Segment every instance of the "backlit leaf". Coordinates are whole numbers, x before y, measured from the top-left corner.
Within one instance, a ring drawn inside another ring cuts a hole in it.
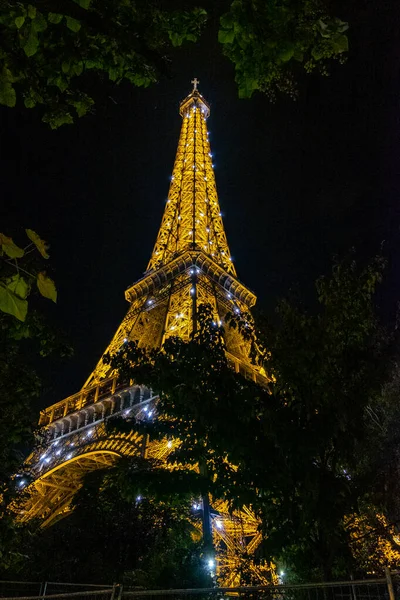
[[[35,7],[31,5],[28,5],[28,14],[29,18],[34,19],[36,16],[36,12],[37,12]]]
[[[28,295],[30,290],[30,286],[26,279],[18,273],[11,277],[7,284],[7,288],[15,294],[24,300]]]
[[[0,232],[0,244],[2,249],[8,257],[13,258],[21,258],[24,254],[24,250],[20,248],[15,244],[11,238],[7,236]]]
[[[35,100],[30,96],[24,99],[24,104],[26,108],[33,108],[36,104]]]
[[[52,300],[53,302],[57,302],[57,291],[53,280],[47,276],[45,272],[39,272],[37,278],[37,284],[39,291],[42,296]]]
[[[0,80],[0,104],[10,107],[15,107],[16,103],[16,93],[14,88],[9,81]]]
[[[0,282],[0,310],[8,314],[12,315],[21,321],[25,321],[26,316],[28,307],[28,304],[27,300],[21,298],[14,293],[7,287],[4,284]]]
[[[25,21],[25,16],[19,16],[15,18],[15,22],[17,29],[20,29],[23,25]]]
[[[91,0],[74,0],[77,4],[81,6],[82,8],[87,9],[89,8]]]
[[[41,239],[39,235],[34,231],[30,229],[25,229],[27,235],[29,239],[33,242],[43,258],[48,259],[49,257],[47,250],[49,246],[48,245],[45,241]]]
[[[71,17],[67,16],[66,15],[67,28],[74,32],[78,32],[79,31],[81,27],[81,23],[77,20]]]
[[[31,26],[31,29],[28,37],[22,47],[26,55],[26,56],[30,57],[34,55],[37,51],[39,46],[39,40],[36,33],[35,29]]]
[[[218,32],[218,41],[223,44],[232,43],[234,39],[235,35],[235,33],[233,29],[226,30],[221,28]]]
[[[52,12],[48,13],[48,21],[53,24],[59,24],[61,21],[64,15],[56,13],[50,13]]]

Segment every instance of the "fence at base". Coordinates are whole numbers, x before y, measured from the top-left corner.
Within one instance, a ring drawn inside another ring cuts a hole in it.
[[[134,589],[117,584],[112,585],[76,584],[49,582],[40,583],[34,582],[0,582],[0,599],[5,600],[139,600],[228,600],[234,597],[243,600],[400,600],[400,581],[387,572],[385,579],[377,579],[310,584],[257,586],[251,586],[232,588],[216,588],[153,590]]]

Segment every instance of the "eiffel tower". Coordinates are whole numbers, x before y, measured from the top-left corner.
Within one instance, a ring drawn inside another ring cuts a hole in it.
[[[228,312],[248,311],[256,301],[255,295],[238,280],[225,233],[217,195],[207,123],[211,108],[197,88],[199,82],[194,78],[192,92],[179,104],[182,124],[169,192],[158,236],[145,275],[126,290],[125,296],[130,308],[105,352],[112,355],[128,340],[135,340],[140,347],[161,348],[168,336],[178,336],[187,341],[196,326],[197,307],[203,303],[212,305],[216,321],[222,321]],[[105,419],[118,415],[123,417],[134,414],[136,418],[151,418],[157,398],[151,390],[130,382],[121,383],[116,374],[101,359],[79,392],[43,410],[39,421],[45,441],[33,451],[27,462],[31,480],[19,478],[19,484],[30,492],[22,520],[39,518],[45,528],[70,512],[71,500],[82,484],[84,475],[91,471],[113,465],[122,456],[134,456],[143,451],[143,438],[136,432],[125,434],[108,434],[105,428]],[[225,503],[214,499],[210,518],[213,540],[217,555],[217,575],[221,584],[230,586],[240,584],[240,556],[253,554],[260,542],[257,520],[250,509],[231,515]],[[226,328],[224,340],[228,362],[235,371],[263,385],[267,384],[265,373],[250,362],[248,345],[236,330]],[[161,460],[166,459],[175,442],[165,441],[147,443],[146,456]],[[260,583],[266,583],[265,573],[248,560],[251,569]]]

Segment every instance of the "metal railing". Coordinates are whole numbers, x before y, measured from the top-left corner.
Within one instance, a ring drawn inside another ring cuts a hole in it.
[[[83,584],[51,582],[29,582],[7,581],[0,581],[0,598],[3,600],[40,600],[46,598],[46,600],[57,599],[61,600],[65,599],[78,600],[116,600],[117,595],[120,590],[117,584],[111,585]]]
[[[251,586],[231,588],[210,588],[155,590],[147,590],[125,587],[119,584],[109,585],[84,584],[49,582],[40,583],[34,582],[26,582],[0,581],[0,599],[5,600],[49,600],[53,599],[68,600],[152,600],[220,600],[235,597],[246,600],[400,600],[400,580],[387,573],[386,579],[377,579],[292,585],[288,584],[264,586]]]
[[[400,597],[399,590],[396,591],[396,581],[393,582],[394,597],[391,595],[387,579],[370,580],[309,584],[299,584],[295,585],[285,584],[279,585],[226,588],[159,590],[139,590],[119,589],[117,597],[136,600],[219,600],[223,598],[236,597],[242,600],[396,600]]]

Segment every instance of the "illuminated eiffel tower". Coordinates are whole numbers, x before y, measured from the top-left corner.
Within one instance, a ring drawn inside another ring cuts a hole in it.
[[[135,340],[141,347],[160,348],[169,336],[178,336],[187,341],[196,326],[196,315],[199,304],[206,303],[212,306],[216,321],[222,321],[228,312],[247,311],[256,301],[256,296],[237,279],[225,233],[217,195],[207,124],[210,106],[197,89],[198,81],[194,78],[192,91],[180,104],[182,125],[167,202],[156,242],[144,277],[126,290],[125,295],[130,305],[127,313],[106,351],[112,355],[128,340]],[[122,434],[105,432],[104,421],[111,416],[134,414],[138,419],[152,416],[157,399],[150,390],[130,382],[120,383],[116,374],[101,359],[80,391],[42,411],[39,423],[45,433],[45,444],[33,452],[28,461],[32,481],[29,485],[30,496],[23,518],[27,520],[34,517],[42,519],[43,526],[48,526],[69,512],[72,498],[82,484],[83,476],[90,471],[112,465],[122,456],[134,456],[143,452],[143,440],[138,433]],[[217,574],[221,583],[228,586],[239,584],[240,556],[253,554],[260,542],[257,520],[249,509],[231,516],[224,502],[213,499],[210,525],[217,554]],[[248,345],[236,330],[226,328],[225,335],[226,354],[231,367],[245,376],[266,385],[265,373],[250,363]],[[174,447],[175,442],[165,441],[148,443],[146,453],[149,458],[165,459]],[[266,583],[265,574],[248,561],[259,582]],[[18,484],[24,488],[28,481],[21,476]]]

